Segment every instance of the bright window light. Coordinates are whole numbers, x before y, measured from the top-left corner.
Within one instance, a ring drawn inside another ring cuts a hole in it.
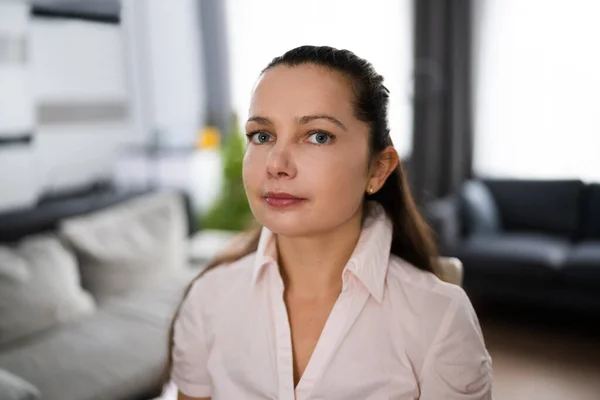
[[[600,181],[600,69],[600,25],[597,20],[600,15],[600,2],[593,0],[483,0],[477,2],[474,53],[476,57],[475,72],[476,119],[475,124],[475,170],[479,176],[543,179],[581,179],[585,181]]]
[[[228,27],[229,31],[231,85],[234,107],[243,122],[246,118],[252,89],[261,70],[274,58],[297,46],[306,45],[326,45],[350,50],[371,62],[379,73],[384,76],[386,86],[391,92],[389,119],[393,141],[401,156],[409,155],[411,147],[412,110],[410,95],[412,60],[412,19],[411,0],[379,0],[367,4],[361,1],[321,0],[252,0],[227,0]]]

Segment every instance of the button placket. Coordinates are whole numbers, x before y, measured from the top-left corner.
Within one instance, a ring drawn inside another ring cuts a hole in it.
[[[284,288],[283,281],[276,266],[269,271],[271,294],[271,302],[275,319],[275,334],[278,377],[279,383],[278,400],[295,400],[295,396],[293,374],[293,357],[291,333],[288,315],[284,300]]]

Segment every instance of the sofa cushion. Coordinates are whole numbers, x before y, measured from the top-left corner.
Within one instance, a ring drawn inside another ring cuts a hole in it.
[[[567,280],[569,282],[578,286],[594,289],[600,289],[600,240],[595,241],[587,241],[576,245],[570,252],[566,261],[565,267],[561,272]]]
[[[0,399],[5,400],[32,400],[41,399],[40,391],[28,382],[4,370],[0,369]]]
[[[187,226],[183,201],[179,194],[165,192],[145,195],[97,212],[63,221],[60,226],[61,234],[75,250],[79,258],[83,284],[97,299],[117,295],[123,295],[130,291],[153,286],[165,279],[184,270],[187,253]]]
[[[584,186],[582,182],[575,180],[553,181],[502,180],[485,180],[486,184],[490,189],[498,206],[503,226],[507,231],[538,232],[574,237],[576,233],[580,214],[580,201]]]
[[[592,184],[588,186],[583,207],[582,224],[582,239],[596,239],[600,240],[600,184]]]
[[[557,275],[557,270],[561,268],[567,256],[570,245],[567,240],[540,234],[520,234],[515,233],[493,236],[476,236],[467,240],[455,250],[453,255],[460,259],[464,266],[465,280],[468,280],[470,275],[476,275],[481,274],[499,276],[510,276],[516,279],[524,278],[543,279],[555,279]]]
[[[75,258],[61,243],[56,236],[47,234],[34,236],[23,240],[14,246],[0,246],[0,346],[4,346],[14,341],[62,323],[76,319],[93,312],[95,305],[92,297],[80,288],[80,277]]]
[[[0,366],[26,379],[39,389],[44,400],[97,400],[104,399],[119,400],[149,398],[161,390],[161,379],[167,360],[169,326],[183,292],[184,282],[164,283],[161,289],[138,293],[130,298],[114,298],[101,305],[95,314],[44,333],[0,353]]]
[[[474,180],[467,182],[462,186],[459,197],[459,206],[463,221],[463,234],[470,235],[484,235],[495,234],[499,232],[501,228],[501,223],[497,206],[495,201],[489,189],[483,182]]]

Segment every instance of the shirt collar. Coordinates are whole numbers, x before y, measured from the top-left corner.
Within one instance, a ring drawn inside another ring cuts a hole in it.
[[[262,227],[255,258],[253,270],[253,276],[252,280],[254,285],[259,280],[265,267],[270,264],[277,264],[278,257],[277,252],[275,236],[267,227]]]
[[[382,206],[375,202],[369,202],[366,215],[358,242],[346,266],[344,271],[348,271],[358,278],[370,293],[378,302],[382,301],[391,247],[393,227]],[[263,226],[259,241],[254,264],[253,284],[259,280],[265,267],[270,264],[277,265],[277,252],[275,236],[271,231]]]

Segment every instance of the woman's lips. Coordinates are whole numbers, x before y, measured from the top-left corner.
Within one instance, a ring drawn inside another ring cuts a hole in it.
[[[297,205],[303,203],[307,199],[298,197],[288,193],[278,192],[268,192],[264,197],[266,203],[270,206],[278,208],[283,208]]]

